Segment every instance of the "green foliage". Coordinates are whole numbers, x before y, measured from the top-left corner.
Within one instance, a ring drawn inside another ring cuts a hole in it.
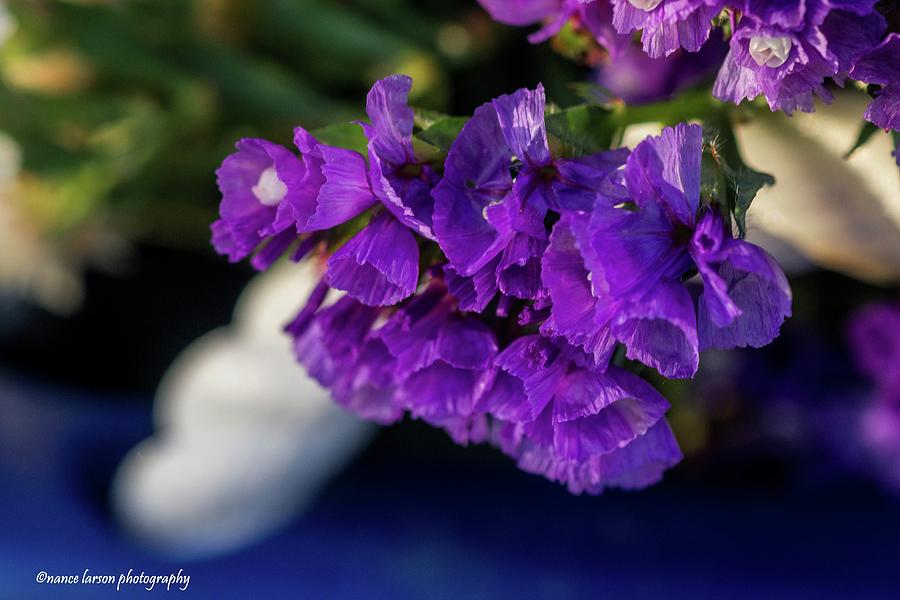
[[[339,123],[316,129],[310,132],[316,139],[323,143],[356,151],[365,156],[367,155],[367,140],[361,126],[356,123]]]
[[[853,153],[869,141],[875,133],[879,131],[878,127],[868,121],[864,121],[861,126],[856,140],[854,144],[846,154],[844,158],[849,158]]]
[[[746,236],[746,216],[751,204],[762,187],[775,184],[775,180],[771,175],[754,170],[745,164],[737,148],[731,127],[727,120],[717,119],[716,126],[705,130],[704,157],[702,164],[702,190],[707,202],[718,205],[719,209],[727,219],[733,218],[740,238]]]
[[[434,121],[424,129],[418,133],[416,137],[440,150],[444,153],[448,151],[451,145],[469,119],[468,117],[459,117],[443,116]]]
[[[598,106],[588,105],[578,105],[546,116],[546,125],[548,134],[560,143],[562,156],[575,157],[610,149],[615,132],[615,125],[611,117],[611,111]]]

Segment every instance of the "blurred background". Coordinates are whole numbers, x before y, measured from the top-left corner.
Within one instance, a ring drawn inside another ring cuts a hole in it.
[[[886,381],[900,370],[900,292],[900,175],[885,134],[844,159],[857,134],[866,97],[850,91],[812,116],[758,118],[737,128],[746,161],[780,180],[753,204],[750,237],[778,256],[792,280],[795,313],[776,342],[764,349],[706,355],[697,380],[656,382],[674,405],[669,417],[687,458],[649,491],[578,497],[524,472],[489,447],[458,448],[441,432],[416,421],[375,429],[338,410],[292,362],[280,328],[307,293],[313,274],[293,265],[259,276],[212,253],[207,238],[219,202],[213,172],[238,137],[257,136],[288,144],[296,124],[311,128],[362,117],[365,93],[376,78],[401,71],[414,77],[413,104],[462,115],[496,95],[542,81],[560,106],[577,102],[580,82],[599,82],[615,96],[636,102],[673,95],[687,85],[708,85],[708,66],[676,86],[657,81],[646,99],[635,77],[592,68],[559,43],[530,46],[523,30],[495,24],[474,0],[133,0],[83,1],[6,0],[0,12],[0,598],[99,597],[117,592],[107,586],[39,586],[36,573],[190,573],[189,593],[199,597],[399,598],[660,596],[893,597],[900,595],[900,421]],[[852,323],[870,316],[876,324],[860,343]],[[879,333],[876,369],[859,356]]]

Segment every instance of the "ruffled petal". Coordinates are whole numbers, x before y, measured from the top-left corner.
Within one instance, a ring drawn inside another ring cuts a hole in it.
[[[456,271],[462,275],[471,275],[495,257],[502,247],[497,245],[499,233],[485,218],[484,211],[491,203],[502,200],[513,187],[509,169],[511,155],[499,126],[493,105],[489,103],[478,108],[452,145],[445,162],[445,176],[432,192],[434,200],[433,228],[439,244]]]
[[[560,0],[478,0],[480,4],[491,16],[495,20],[508,25],[521,26],[537,23],[554,14],[559,10]]]
[[[320,144],[319,148],[323,161],[321,168],[324,180],[317,194],[314,210],[303,222],[297,221],[300,231],[325,230],[347,222],[375,204],[377,200],[369,185],[365,160],[359,153],[349,150]]]
[[[651,386],[641,378],[615,367],[610,367],[604,373],[592,368],[572,369],[557,386],[553,412],[553,424],[578,421],[603,415],[602,419],[595,420],[585,427],[595,428],[606,422],[610,428],[609,435],[615,437],[625,425],[631,433],[621,437],[622,445],[645,431],[661,417],[669,407],[668,402]]]
[[[565,211],[577,211],[588,212],[592,210],[597,193],[610,174],[626,163],[629,153],[629,149],[623,148],[612,151],[600,153],[574,159],[561,159],[556,162],[557,173],[558,177],[552,182],[554,203],[551,208],[560,212]]]
[[[496,270],[501,258],[497,257],[470,276],[460,275],[451,265],[445,265],[443,269],[446,283],[451,294],[458,299],[460,310],[481,313],[495,296],[498,290]]]
[[[626,355],[656,369],[663,375],[670,378],[689,378],[695,374],[699,363],[697,320],[693,303],[689,293],[682,284],[675,282],[664,282],[656,285],[640,299],[621,308],[611,325],[612,334],[626,346]]]
[[[531,406],[525,393],[522,380],[502,370],[498,370],[493,379],[492,385],[486,392],[481,400],[481,407],[496,418],[511,422],[523,422],[531,420]]]
[[[556,387],[566,373],[567,361],[560,359],[560,350],[552,341],[537,335],[519,337],[496,357],[495,364],[505,371],[521,380],[531,409],[528,420],[533,420],[549,405],[556,391]]]
[[[866,119],[881,128],[900,131],[900,34],[891,32],[878,47],[864,55],[854,66],[850,72],[850,77],[872,84],[878,84],[884,86],[877,98],[869,106],[865,114]]]
[[[674,226],[658,203],[650,203],[638,210],[598,206],[591,216],[588,233],[591,258],[588,262],[595,296],[607,295],[617,298],[643,293],[670,272],[686,268],[690,260],[686,247],[682,248],[673,246]]]
[[[492,366],[497,350],[496,340],[490,329],[478,319],[460,314],[455,310],[454,299],[447,294],[447,288],[438,280],[402,309],[395,313],[378,332],[390,351],[399,360],[398,375],[403,378],[438,361],[442,361],[456,368],[476,370],[484,370]]]
[[[550,240],[550,244],[542,260],[542,281],[552,299],[551,318],[541,331],[551,331],[566,338],[571,344],[583,347],[586,352],[593,354],[598,365],[605,366],[615,346],[615,341],[610,334],[608,325],[595,323],[597,299],[592,295],[590,277],[569,226],[569,220],[564,218],[554,226]]]
[[[492,101],[497,114],[499,125],[508,146],[514,155],[531,166],[537,168],[548,165],[551,159],[545,128],[544,114],[545,98],[543,86],[539,84],[535,90],[521,89],[509,95],[502,95]]]
[[[372,132],[369,137],[372,142],[372,149],[377,156],[390,163],[400,165],[414,162],[414,155],[412,147],[412,135],[414,123],[414,113],[407,103],[407,98],[412,85],[412,79],[404,75],[394,75],[375,82],[367,97],[366,111],[372,123]]]
[[[447,422],[462,417],[467,417],[472,415],[485,378],[489,376],[488,372],[456,368],[439,360],[425,368],[415,372],[406,379],[398,391],[398,398],[414,418],[421,418],[437,426],[442,426]]]
[[[792,294],[785,275],[773,257],[757,246],[738,240],[730,240],[727,259],[718,265],[716,273],[727,288],[727,295],[741,312],[725,327],[717,326],[713,316],[717,308],[706,292],[700,297],[698,309],[698,324],[701,350],[712,348],[726,349],[749,346],[760,347],[769,343],[776,337],[785,318],[791,315]]]
[[[533,299],[537,297],[541,289],[541,258],[548,244],[547,240],[539,239],[520,233],[515,235],[503,251],[497,269],[497,281],[499,289],[506,295],[524,299]]]
[[[418,248],[412,232],[387,213],[382,213],[372,219],[368,226],[358,233],[333,254],[329,260],[326,281],[330,286],[344,291],[364,304],[372,306],[382,306],[393,305],[415,292],[418,279]]]
[[[279,205],[289,195],[295,192],[296,182],[303,178],[304,167],[298,158],[283,147],[265,140],[248,138],[236,142],[236,152],[226,157],[216,173],[217,182],[222,198],[219,209],[221,223],[214,228],[213,244],[219,252],[228,256],[230,260],[237,261],[246,257],[267,237],[283,231],[294,223],[290,221],[280,223],[278,228],[274,227]],[[254,192],[268,169],[275,177],[275,182],[282,187],[281,193],[282,197],[264,202]]]
[[[430,167],[415,164],[416,168],[422,169],[422,175],[418,177],[408,177],[396,174],[395,168],[390,165],[376,152],[375,147],[377,138],[373,138],[369,145],[370,177],[373,193],[394,216],[403,224],[427,239],[435,239],[432,230],[434,203],[431,193],[434,181],[426,176],[431,173]],[[427,182],[423,177],[430,179]]]

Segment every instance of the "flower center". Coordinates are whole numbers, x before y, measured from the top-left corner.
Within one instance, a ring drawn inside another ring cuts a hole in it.
[[[630,4],[634,7],[647,12],[651,11],[661,4],[663,0],[628,0]]]
[[[779,67],[786,62],[792,46],[791,38],[784,36],[775,37],[757,36],[751,38],[749,46],[749,52],[756,63],[760,66],[766,66],[774,68]]]
[[[272,167],[268,167],[260,174],[259,179],[256,185],[252,187],[252,193],[258,199],[261,204],[268,206],[275,206],[286,196],[287,188],[285,184],[278,178],[276,170]]]

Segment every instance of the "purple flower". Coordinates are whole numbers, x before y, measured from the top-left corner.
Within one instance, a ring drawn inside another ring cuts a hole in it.
[[[858,368],[873,382],[872,398],[861,414],[859,426],[859,434],[872,456],[872,468],[887,483],[896,489],[900,489],[900,303],[877,303],[863,307],[854,314],[848,324],[848,337]]]
[[[242,260],[268,240],[269,255],[275,255],[272,261],[278,258],[298,236],[290,221],[278,220],[279,206],[301,194],[301,183],[306,173],[304,165],[295,155],[282,146],[260,139],[243,139],[236,143],[237,152],[227,156],[216,173],[221,196],[220,218],[212,224],[212,242],[217,252],[227,256],[232,263]],[[257,261],[260,268],[266,268],[269,264]]]
[[[890,33],[879,46],[863,55],[855,64],[849,74],[852,78],[879,86],[875,98],[866,111],[866,119],[881,128],[900,131],[900,34]],[[900,152],[896,152],[897,161],[900,166]]]
[[[729,53],[721,69],[714,88],[714,96],[737,103],[763,94],[772,110],[783,110],[789,114],[796,110],[810,112],[814,109],[813,94],[817,95],[830,102],[833,95],[823,86],[827,77],[841,84],[858,56],[876,45],[886,25],[883,17],[873,9],[875,0],[852,2],[837,0],[810,0],[803,2],[745,0],[741,19],[732,36]]]
[[[733,238],[720,214],[700,203],[700,163],[703,137],[700,126],[681,124],[639,144],[629,158],[617,185],[602,190],[591,215],[571,214],[556,225],[550,251],[545,255],[544,280],[553,303],[552,321],[546,326],[591,351],[595,346],[608,353],[609,336],[625,344],[628,357],[653,367],[667,377],[691,377],[696,371],[701,349],[765,345],[775,338],[784,319],[791,314],[791,292],[783,272],[771,256],[757,246]],[[697,270],[704,287],[696,306],[683,280]],[[584,262],[580,269],[573,251],[577,248]]]
[[[414,293],[418,280],[418,249],[414,234],[387,211],[375,215],[367,226],[349,240],[330,257],[325,279],[330,286],[344,291],[364,304],[372,306],[388,306],[393,305]]]
[[[589,356],[561,341],[535,335],[517,339],[497,357],[496,362],[500,369],[484,399],[485,409],[495,417],[495,443],[506,453],[515,458],[522,469],[565,484],[574,493],[598,493],[607,487],[637,488],[659,481],[663,471],[679,461],[682,456],[663,416],[669,405],[651,386],[638,377],[614,367],[600,370]]]
[[[372,334],[372,328],[381,313],[381,309],[364,305],[345,295],[334,304],[315,312],[323,297],[312,300],[311,310],[301,314],[288,330],[294,337],[294,348],[297,359],[319,383],[330,390],[333,398],[340,404],[363,418],[385,424],[395,422],[402,417],[403,409],[396,396],[395,374],[396,362],[378,337]]]
[[[294,143],[300,150],[306,172],[302,180],[300,193],[288,198],[283,207],[279,207],[279,220],[291,220],[296,223],[299,232],[326,230],[344,224],[378,202],[369,185],[365,157],[354,151],[319,143],[311,134],[301,127],[294,129]]]
[[[720,66],[728,48],[720,34],[715,36],[696,53],[688,53],[682,49],[667,58],[651,58],[645,54],[637,44],[630,44],[613,60],[597,69],[595,81],[615,97],[623,100],[629,104],[640,104],[654,102],[671,98],[683,89],[700,83],[713,76],[716,69]]]
[[[462,306],[465,310],[481,311],[497,290],[508,296],[532,300],[541,295],[540,261],[548,242],[545,221],[548,211],[589,210],[596,191],[610,172],[624,160],[625,152],[604,153],[576,159],[556,159],[551,156],[544,121],[544,90],[540,85],[535,91],[523,89],[479,107],[454,142],[446,159],[444,177],[434,190],[434,230],[439,244],[449,260],[450,283],[466,301]],[[472,278],[468,283],[459,277]]]
[[[478,404],[482,393],[493,377],[493,361],[497,352],[496,340],[490,329],[475,317],[464,315],[457,310],[457,302],[440,279],[434,279],[425,291],[413,298],[392,316],[378,332],[378,336],[395,360],[394,376],[398,384],[397,400],[415,417],[447,430],[457,442],[483,441],[486,431],[486,422]]]
[[[343,290],[364,304],[378,306],[393,305],[414,293],[417,285],[419,272],[419,250],[413,231],[427,238],[433,238],[431,227],[433,203],[430,193],[438,177],[429,165],[418,162],[412,147],[413,113],[406,103],[411,84],[410,77],[396,75],[376,82],[368,95],[366,108],[372,124],[362,124],[368,140],[369,160],[368,180],[372,186],[371,190],[386,210],[376,213],[369,224],[329,258],[326,280],[332,287]],[[338,202],[342,195],[336,193]]]
[[[848,325],[848,337],[859,369],[873,381],[884,396],[895,397],[900,403],[900,304],[877,303],[865,307],[854,314]]]
[[[252,260],[257,269],[266,269],[284,253],[300,234],[327,229],[345,223],[378,202],[368,184],[365,159],[356,152],[321,144],[304,129],[297,127],[293,140],[302,153],[299,158],[284,147],[261,139],[243,139],[236,144],[238,151],[225,159],[217,172],[217,181],[223,197],[220,207],[220,219],[212,225],[214,248],[234,262],[245,258],[264,242],[269,241]]]
[[[535,44],[543,42],[555,35],[571,20],[588,31],[598,43],[602,47],[614,58],[629,44],[629,37],[618,33],[612,25],[612,8],[609,0],[479,0],[480,5],[487,10],[493,19],[505,24],[515,26],[525,26],[541,22],[546,23],[541,29],[528,37],[529,41]]]
[[[671,54],[680,48],[693,52],[698,51],[708,39],[712,26],[712,19],[721,11],[725,4],[725,0],[611,0],[613,7],[613,23],[617,31],[623,34],[627,34],[636,30],[642,30],[642,40],[644,51],[652,58],[660,58]]]
[[[393,75],[375,83],[367,97],[367,112],[372,124],[362,124],[369,142],[370,179],[376,196],[399,221],[420,235],[433,240],[431,225],[433,206],[431,191],[439,178],[432,167],[419,161],[415,155],[412,143],[414,120],[413,110],[407,105],[407,97],[412,85],[412,79],[404,75]]]

